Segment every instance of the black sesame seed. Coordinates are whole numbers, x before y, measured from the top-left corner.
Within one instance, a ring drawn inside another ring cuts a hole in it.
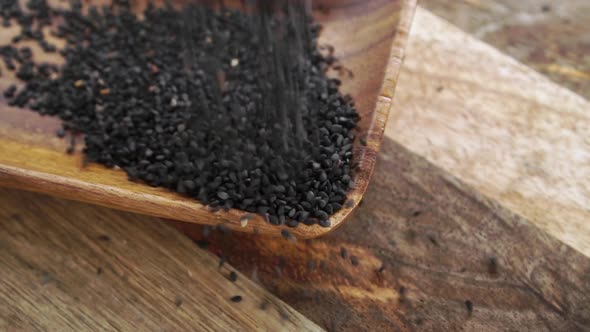
[[[106,242],[110,242],[111,240],[111,239],[108,235],[104,234],[98,236],[98,240]]]
[[[472,301],[468,300],[466,300],[465,303],[466,308],[468,312],[468,315],[471,316],[473,312],[473,305]]]
[[[229,299],[233,302],[238,303],[242,301],[242,296],[238,295],[232,297]]]
[[[342,247],[341,246],[340,253],[341,257],[344,259],[346,259],[348,256],[348,252],[346,248]]]
[[[358,257],[357,257],[353,255],[350,258],[352,265],[357,266],[359,265],[359,262]]]
[[[11,85],[6,89],[4,91],[4,97],[8,98],[12,98],[14,95],[16,91],[16,85]]]
[[[488,260],[488,273],[492,275],[497,275],[498,273],[498,263],[496,257],[490,257]]]
[[[260,304],[259,308],[262,310],[264,310],[268,309],[269,305],[270,305],[270,301],[268,301],[265,297],[265,300],[264,298]]]
[[[281,236],[286,239],[289,239],[291,235],[289,231],[285,229],[282,229],[281,232]]]
[[[237,281],[238,277],[237,273],[233,271],[231,271],[228,276],[228,279],[232,282],[233,282]]]
[[[225,192],[221,191],[219,192],[217,192],[217,197],[218,197],[223,200],[225,200],[229,199],[230,195]]]
[[[195,242],[199,247],[199,248],[203,249],[207,249],[209,247],[210,243],[208,241],[204,240],[196,240]]]
[[[148,6],[142,14],[132,12],[128,1],[120,0],[105,8],[84,10],[76,3],[69,9],[54,10],[43,0],[28,1],[26,12],[14,3],[10,8],[2,5],[2,23],[9,26],[11,19],[19,23],[21,33],[13,38],[14,43],[32,39],[46,52],[57,52],[65,58],[63,66],[35,62],[30,48],[0,45],[0,54],[8,70],[16,70],[16,75],[24,84],[20,92],[13,85],[3,92],[10,105],[34,110],[44,115],[57,116],[68,124],[68,131],[84,134],[86,160],[125,170],[131,180],[144,182],[152,186],[162,186],[197,199],[210,207],[212,212],[237,208],[266,215],[272,224],[295,227],[301,222],[307,225],[319,224],[329,228],[328,216],[341,208],[346,194],[354,182],[351,176],[353,130],[358,120],[352,98],[339,93],[340,80],[327,78],[326,69],[338,66],[332,47],[329,55],[321,55],[317,45],[320,29],[308,16],[303,3],[281,0],[274,6],[262,1],[250,1],[257,10],[254,15],[222,8],[218,9],[192,4],[181,8]],[[64,41],[65,47],[60,50],[41,33],[51,25],[59,26],[51,35]],[[74,153],[74,136],[66,152]],[[268,38],[251,38],[263,35]]]

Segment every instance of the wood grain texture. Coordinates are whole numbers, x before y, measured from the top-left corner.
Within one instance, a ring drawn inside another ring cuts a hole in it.
[[[5,101],[0,96],[0,185],[47,193],[65,198],[79,200],[130,211],[202,224],[224,224],[228,227],[240,231],[279,235],[281,228],[267,223],[259,215],[252,218],[246,227],[241,227],[240,218],[245,212],[233,209],[228,212],[221,211],[213,213],[193,199],[186,198],[165,190],[127,181],[126,176],[122,170],[106,169],[95,164],[82,169],[82,157],[79,151],[71,157],[64,153],[67,143],[54,137],[60,121],[40,117],[32,112],[19,110],[7,106]],[[324,26],[320,42],[332,44],[343,65],[354,73],[354,78],[344,79],[343,90],[354,97],[361,118],[357,135],[367,137],[367,145],[355,144],[354,155],[359,161],[360,167],[355,177],[355,186],[348,196],[356,203],[342,209],[331,218],[332,227],[309,226],[296,228],[293,232],[301,237],[315,237],[334,229],[347,218],[363,195],[375,166],[376,157],[392,100],[405,44],[415,5],[415,0],[364,0],[346,1],[327,0],[314,2],[321,8],[314,11],[314,16]],[[0,79],[0,90],[14,82],[14,77],[7,75]],[[15,31],[0,30],[0,42],[6,42]]]
[[[505,98],[514,105],[518,96],[527,93],[544,101],[531,106],[529,97],[519,99],[533,113],[557,96],[562,108],[554,104],[551,110],[565,110],[563,117],[576,113],[575,105],[583,102],[580,98],[566,91],[453,27],[422,9],[418,9],[405,59],[410,69],[401,75],[397,93],[399,98],[391,114],[392,125],[387,127],[376,170],[362,204],[347,223],[327,236],[288,245],[284,241],[239,234],[214,238],[211,249],[216,252],[223,252],[231,263],[247,275],[255,275],[275,294],[314,321],[332,331],[590,331],[590,259],[582,254],[586,234],[581,224],[578,230],[578,240],[565,244],[548,228],[526,219],[478,191],[477,186],[464,183],[463,173],[449,173],[414,153],[393,139],[412,130],[416,141],[431,134],[429,125],[422,128],[409,122],[406,127],[399,125],[397,115],[419,117],[425,112],[446,114],[449,118],[435,123],[437,128],[455,123],[447,99],[457,96],[453,109],[460,114],[464,108],[477,110],[470,98],[490,90],[483,83],[469,88],[456,88],[457,81],[451,75],[435,76],[458,68],[450,65],[460,64],[457,77],[486,80],[493,88],[484,114],[502,114],[504,106],[499,102]],[[177,227],[193,238],[202,238],[201,229],[188,224],[174,223]],[[505,164],[483,165],[488,176],[504,170]],[[501,79],[489,77],[499,67],[504,75]],[[474,305],[471,315],[465,303],[468,299]],[[567,126],[553,133],[572,133]],[[358,258],[358,267],[351,264],[351,254]],[[341,258],[341,248],[347,249],[347,259]],[[419,83],[422,96],[412,92]],[[455,147],[450,141],[441,151]],[[515,88],[517,82],[528,89]],[[492,91],[503,91],[497,97]],[[568,227],[566,216],[562,227]],[[402,143],[412,146],[410,139]],[[567,200],[568,204],[576,204],[575,200]],[[404,100],[404,95],[415,97]]]
[[[543,331],[590,331],[590,259],[564,244],[529,222],[481,195],[468,186],[409,151],[389,138],[385,138],[374,177],[361,205],[349,221],[324,237],[290,243],[285,240],[244,234],[217,235],[211,239],[211,250],[223,253],[230,263],[247,276],[255,276],[274,294],[328,331]],[[195,239],[203,239],[202,230],[197,225],[176,222],[175,226]],[[469,314],[465,301],[473,303],[473,312]],[[341,257],[341,248],[347,249],[347,259]],[[357,256],[358,266],[352,264],[351,255]]]
[[[195,245],[191,241],[157,219],[15,190],[0,189],[0,331],[308,331],[321,331],[322,329],[242,275],[233,283],[227,279],[228,273],[234,269],[227,265],[218,270],[218,260]],[[239,303],[230,302],[230,297],[240,294],[244,299]],[[261,303],[268,303],[265,310],[260,309]]]
[[[590,29],[590,2],[586,0],[553,1],[539,0],[493,0],[424,0],[419,3],[425,8],[456,25],[467,32],[540,72],[559,84],[585,97],[590,99],[590,40],[587,33]]]
[[[571,246],[590,257],[590,144],[590,102],[575,94],[463,32],[424,10],[418,10],[412,40],[400,79],[403,83],[398,90],[393,112],[388,125],[388,136],[472,186],[482,193],[524,217]]]

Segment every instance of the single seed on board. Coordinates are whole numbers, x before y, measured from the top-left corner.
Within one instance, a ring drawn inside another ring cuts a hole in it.
[[[235,303],[238,303],[242,301],[242,296],[238,295],[231,297],[230,300]]]
[[[346,248],[342,247],[341,246],[340,253],[341,257],[344,259],[346,259],[348,256],[348,252]]]

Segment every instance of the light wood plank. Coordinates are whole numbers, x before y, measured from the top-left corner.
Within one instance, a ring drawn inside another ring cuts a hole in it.
[[[322,329],[242,275],[233,283],[227,279],[228,273],[234,269],[227,265],[218,270],[218,260],[167,225],[156,219],[31,193],[0,189],[0,330],[7,331],[207,331],[321,331]],[[244,298],[239,304],[229,299],[239,294]],[[263,302],[268,304],[265,310],[260,308]]]
[[[388,136],[495,200],[586,255],[590,256],[590,146],[590,103],[581,97],[553,83],[548,79],[453,26],[423,9],[418,9],[407,54],[387,131]]]

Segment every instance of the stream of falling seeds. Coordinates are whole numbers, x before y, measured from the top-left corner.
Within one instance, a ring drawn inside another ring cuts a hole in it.
[[[68,8],[53,8],[44,0],[29,0],[24,9],[17,0],[3,0],[0,6],[3,25],[18,24],[21,32],[10,45],[0,45],[0,51],[7,70],[15,70],[17,77],[25,83],[23,88],[10,87],[4,92],[11,105],[62,118],[67,131],[85,134],[85,157],[90,161],[124,169],[132,180],[168,188],[197,199],[214,210],[236,208],[264,216],[272,224],[296,227],[301,223],[330,227],[329,217],[341,208],[353,183],[351,166],[354,129],[358,119],[352,99],[339,93],[340,80],[328,78],[324,72],[334,63],[333,55],[323,56],[316,45],[321,28],[310,17],[310,1],[266,0],[244,1],[242,10],[227,9],[218,4],[205,5],[193,3],[183,7],[148,5],[140,17],[133,12],[134,1],[116,0],[105,6],[95,8],[74,0]],[[62,54],[65,62],[60,66],[35,61],[32,51],[21,42],[33,40],[46,52]],[[43,28],[50,28],[52,36],[65,40],[65,48],[59,49],[46,40]]]

